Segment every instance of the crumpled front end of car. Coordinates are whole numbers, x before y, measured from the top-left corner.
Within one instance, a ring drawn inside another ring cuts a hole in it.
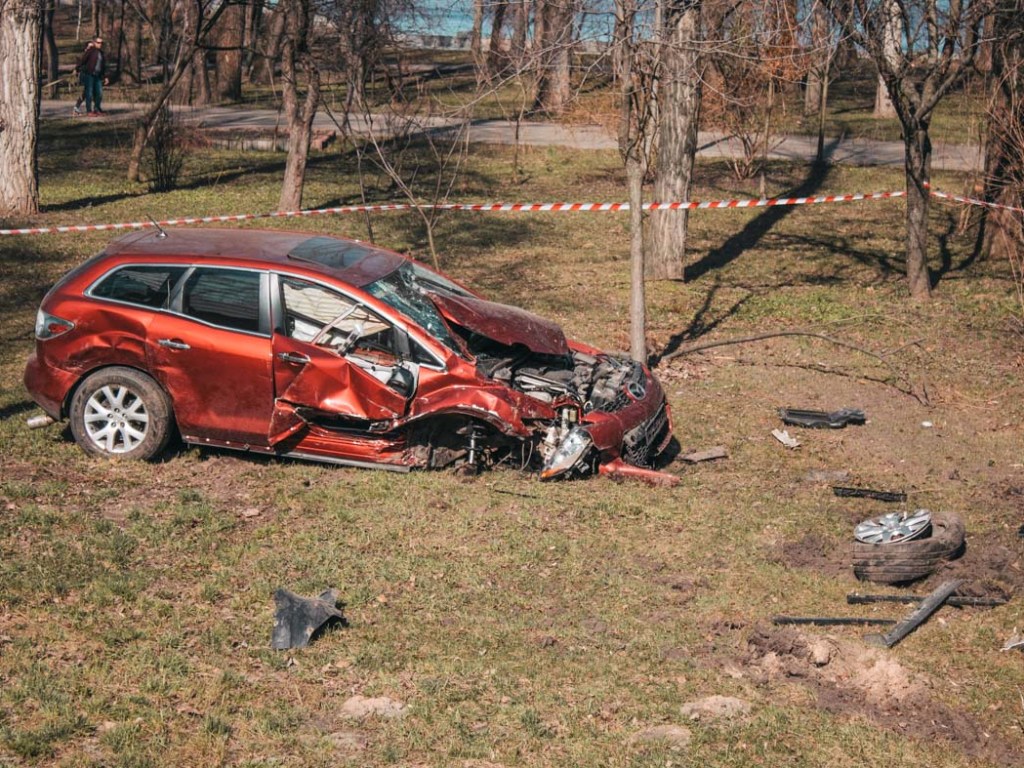
[[[576,350],[572,357],[574,364],[573,377],[574,393],[578,409],[574,414],[571,404],[560,408],[560,418],[549,428],[540,447],[544,463],[540,473],[542,479],[589,474],[601,466],[615,462],[646,470],[654,469],[672,440],[671,412],[660,383],[645,366],[629,359],[601,353],[591,354]]]

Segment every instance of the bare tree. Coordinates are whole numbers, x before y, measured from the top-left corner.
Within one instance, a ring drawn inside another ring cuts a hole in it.
[[[289,133],[287,158],[278,209],[284,211],[301,209],[307,161],[312,131],[312,126],[320,100],[320,72],[310,47],[313,19],[313,8],[310,0],[283,0],[279,11],[284,14],[284,30],[281,52],[284,109]],[[300,94],[301,82],[304,75],[306,89],[304,97]]]
[[[665,0],[662,13],[657,97],[658,103],[658,154],[654,192],[655,200],[688,200],[697,145],[698,118],[700,108],[702,75],[700,61],[702,34],[702,0]],[[653,211],[650,217],[651,248],[646,266],[648,277],[683,280],[688,213],[685,209],[673,211]]]
[[[985,201],[999,205],[1019,209],[1024,205],[1024,6],[1017,0],[1002,0],[993,16],[990,60],[992,91],[988,113],[989,121],[985,160]],[[1024,290],[1024,283],[1021,279],[1021,269],[1024,264],[1024,216],[1018,211],[999,208],[985,211],[982,226],[982,251],[990,256],[1008,260],[1015,268],[1019,292]]]
[[[927,264],[928,243],[927,226],[932,151],[930,125],[935,106],[962,80],[972,66],[980,44],[979,28],[993,6],[993,0],[950,0],[946,3],[937,3],[932,0],[829,0],[836,19],[848,18],[850,34],[870,55],[884,80],[902,128],[905,148],[907,256],[907,271],[910,293],[915,299],[928,299],[931,293],[931,280]],[[892,44],[892,27],[898,14],[903,38],[897,46]],[[937,51],[933,61],[928,54]]]
[[[37,141],[39,109],[39,46],[41,6],[39,0],[0,0],[0,170],[0,215],[29,215],[38,212]]]
[[[619,150],[625,167],[630,208],[630,351],[632,359],[645,363],[647,356],[646,335],[645,258],[643,216],[643,182],[649,164],[646,150],[649,145],[649,135],[654,129],[652,89],[654,70],[654,57],[650,44],[638,39],[638,0],[615,0],[615,36],[616,60],[620,69],[619,75],[620,91],[618,138]]]
[[[176,50],[173,60],[164,59],[166,71],[161,87],[135,125],[133,132],[133,141],[127,172],[128,181],[139,181],[143,154],[160,112],[183,77],[188,72],[197,50],[209,39],[218,19],[227,6],[213,0],[180,0],[189,6],[189,12],[181,16],[187,21],[174,41]]]

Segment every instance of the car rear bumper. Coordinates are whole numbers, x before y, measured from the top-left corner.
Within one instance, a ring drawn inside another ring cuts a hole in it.
[[[24,384],[33,400],[50,416],[58,420],[63,416],[63,405],[68,394],[77,379],[77,374],[61,369],[41,360],[37,353],[33,352],[28,359],[24,376]]]

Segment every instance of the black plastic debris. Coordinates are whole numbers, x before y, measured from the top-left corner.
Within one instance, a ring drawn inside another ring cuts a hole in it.
[[[789,408],[780,408],[778,413],[783,422],[788,425],[810,428],[830,428],[835,429],[842,428],[849,424],[863,424],[867,420],[864,411],[860,409],[845,408],[830,412]]]
[[[883,491],[871,489],[837,486],[833,486],[832,489],[835,496],[840,497],[852,497],[865,498],[885,502],[905,502],[908,495],[904,492],[899,492]]]
[[[338,594],[335,589],[329,589],[317,597],[305,598],[285,589],[278,589],[273,596],[277,607],[271,641],[272,648],[276,650],[307,647],[315,633],[331,620],[337,620],[344,624],[345,619],[341,611],[337,608]]]

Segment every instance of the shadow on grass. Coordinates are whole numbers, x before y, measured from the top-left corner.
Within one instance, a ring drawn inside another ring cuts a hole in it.
[[[721,279],[716,277],[706,294],[702,303],[695,313],[688,326],[670,338],[667,344],[659,353],[651,355],[648,360],[649,367],[653,368],[658,366],[661,361],[678,350],[686,342],[695,341],[716,328],[730,317],[734,316],[747,301],[754,296],[752,292],[734,302],[730,307],[713,315],[714,301],[721,287]]]
[[[723,268],[740,256],[744,251],[755,246],[773,227],[792,212],[793,206],[777,206],[767,208],[759,215],[745,225],[742,230],[725,241],[721,247],[711,251],[698,261],[685,267],[684,280],[688,282],[697,280],[712,270]],[[831,166],[826,163],[817,162],[811,165],[810,173],[799,186],[781,197],[802,197],[812,195],[819,190],[829,173]]]

